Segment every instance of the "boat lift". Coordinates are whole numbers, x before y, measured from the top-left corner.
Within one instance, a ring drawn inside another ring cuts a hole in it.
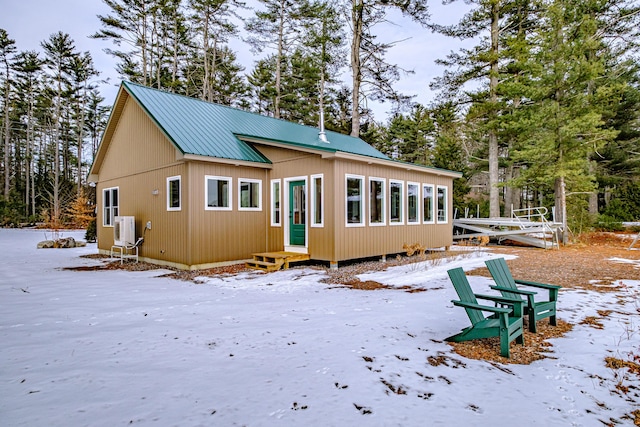
[[[506,240],[546,249],[554,248],[559,249],[558,233],[562,228],[562,223],[547,220],[548,209],[544,207],[529,208],[512,210],[511,218],[462,218],[453,220],[454,228],[462,231],[454,234],[454,240],[476,239],[485,236],[497,239],[499,243]],[[467,210],[465,216],[469,215]]]

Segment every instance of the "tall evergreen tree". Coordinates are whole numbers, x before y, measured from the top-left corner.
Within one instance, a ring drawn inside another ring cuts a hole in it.
[[[323,123],[317,123],[319,127],[324,125],[325,105],[328,101],[329,89],[339,81],[339,73],[346,64],[346,48],[345,50],[343,23],[340,17],[338,6],[335,0],[326,1],[322,0],[315,0],[303,5],[302,19],[303,31],[301,45],[306,55],[306,59],[310,64],[310,68],[318,69],[318,103],[309,100],[305,102],[311,102],[314,108],[317,104],[317,111],[323,115]],[[320,116],[316,112],[315,117]]]
[[[273,51],[275,70],[275,96],[273,100],[273,113],[275,118],[280,118],[282,98],[285,94],[283,90],[283,72],[287,66],[287,62],[291,52],[298,45],[299,29],[302,2],[290,0],[259,0],[266,10],[257,10],[254,17],[246,21],[246,29],[251,35],[246,39],[256,52],[261,52],[268,48]]]
[[[52,202],[51,200],[52,208],[51,216],[54,226],[58,224],[61,218],[61,200],[60,196],[61,182],[60,176],[61,168],[60,164],[61,154],[60,146],[62,133],[62,123],[63,105],[65,102],[64,95],[64,88],[69,82],[69,76],[70,64],[75,50],[75,46],[73,41],[67,33],[58,32],[51,35],[48,40],[41,43],[45,53],[45,61],[46,67],[50,70],[53,86],[51,93],[52,97],[53,109],[50,120],[50,125],[52,132],[50,139],[53,146],[54,158],[53,169]]]
[[[24,104],[23,111],[25,111],[26,131],[25,168],[25,215],[27,218],[36,214],[36,199],[34,165],[35,149],[35,105],[38,94],[41,89],[39,82],[42,70],[43,61],[39,57],[38,53],[34,51],[25,51],[17,55],[16,60],[16,84],[17,92],[21,94],[20,99]]]
[[[485,155],[487,156],[490,217],[500,217],[499,168],[499,158],[500,146],[499,135],[500,123],[499,118],[504,107],[504,98],[498,95],[501,91],[500,64],[505,62],[505,56],[501,51],[508,28],[520,28],[522,16],[518,14],[519,9],[516,3],[521,2],[526,9],[526,2],[519,0],[473,0],[474,8],[466,13],[457,24],[448,26],[433,24],[429,25],[433,30],[450,37],[480,40],[475,47],[450,53],[446,59],[440,59],[435,62],[448,67],[442,76],[435,80],[432,87],[448,94],[448,99],[455,98],[460,104],[471,103],[471,113],[468,117],[477,118],[481,137],[486,143]],[[479,84],[479,89],[471,91],[465,89],[471,83]]]
[[[397,65],[388,63],[385,58],[387,51],[397,42],[381,42],[376,39],[375,26],[388,21],[387,14],[387,9],[396,9],[422,25],[426,25],[429,16],[427,12],[426,0],[351,0],[349,6],[351,41],[350,48],[350,61],[352,80],[352,89],[351,135],[357,137],[360,133],[360,125],[362,113],[366,107],[367,97],[376,100],[391,101],[398,105],[406,103],[410,98],[399,93],[392,85],[399,80],[402,69]]]
[[[235,56],[225,44],[229,42],[230,37],[238,35],[238,28],[231,18],[238,17],[237,10],[244,7],[244,3],[238,0],[189,0],[189,4],[192,11],[190,18],[193,28],[198,40],[195,57],[202,59],[195,65],[202,68],[202,77],[201,98],[212,102],[217,97],[213,88],[221,85],[221,81],[215,81],[217,74],[229,74],[232,66],[239,72],[238,65],[231,65],[235,60]],[[228,69],[220,72],[217,67],[221,64]],[[233,55],[234,59],[230,62],[224,61]],[[222,59],[217,58],[219,53],[225,54]]]
[[[589,161],[591,154],[616,137],[617,131],[607,127],[602,114],[616,104],[620,98],[620,87],[607,83],[605,61],[608,55],[599,35],[600,31],[595,14],[589,13],[590,5],[564,0],[551,0],[545,6],[545,19],[540,22],[540,27],[535,36],[536,49],[531,64],[532,81],[536,84],[529,86],[528,95],[532,102],[527,108],[528,119],[536,125],[527,127],[525,144],[513,155],[522,160],[526,160],[528,164],[522,175],[522,179],[552,186],[555,196],[556,220],[567,225],[567,193],[590,192],[595,189],[595,176]],[[566,226],[563,233],[565,242],[568,236]]]
[[[4,180],[3,193],[5,201],[9,199],[11,169],[10,165],[11,137],[10,111],[11,79],[11,63],[10,65],[11,56],[16,50],[15,41],[10,39],[6,30],[0,28],[0,60],[3,66],[3,96],[4,100],[3,107],[3,140],[4,144],[3,157]]]
[[[73,56],[69,65],[69,76],[70,92],[74,95],[73,104],[76,136],[77,160],[76,192],[79,197],[83,191],[83,167],[84,163],[83,148],[85,141],[85,126],[87,118],[87,106],[90,101],[90,93],[95,87],[91,80],[100,73],[94,67],[92,58],[88,51]]]

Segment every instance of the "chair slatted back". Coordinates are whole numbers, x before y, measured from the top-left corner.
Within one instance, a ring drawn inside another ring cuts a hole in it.
[[[495,259],[484,261],[487,267],[496,284],[499,286],[512,289],[518,289],[504,258]],[[522,299],[521,295],[515,293],[503,292],[503,296],[516,299]]]
[[[463,269],[461,268],[455,268],[447,271],[453,285],[459,297],[460,301],[469,303],[478,304],[477,300],[471,288]],[[474,325],[485,319],[480,310],[465,308],[465,310],[472,324]]]

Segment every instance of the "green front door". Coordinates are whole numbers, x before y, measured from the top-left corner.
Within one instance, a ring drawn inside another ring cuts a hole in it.
[[[305,208],[306,204],[306,194],[305,181],[302,180],[298,181],[291,181],[289,184],[289,230],[290,240],[289,244],[293,246],[305,246],[306,218],[306,212]]]

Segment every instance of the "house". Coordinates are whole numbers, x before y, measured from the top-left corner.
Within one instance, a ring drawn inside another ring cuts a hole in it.
[[[108,254],[114,241],[114,221],[116,216],[134,216],[137,236],[145,235],[139,258],[150,262],[185,269],[199,269],[250,259],[253,253],[283,251],[305,254],[311,259],[329,262],[333,268],[342,261],[367,257],[379,257],[402,252],[404,244],[419,244],[427,248],[447,247],[452,244],[452,182],[460,173],[393,161],[360,139],[328,131],[325,138],[316,129],[123,81],[120,88],[88,178],[96,184],[98,249]]]

